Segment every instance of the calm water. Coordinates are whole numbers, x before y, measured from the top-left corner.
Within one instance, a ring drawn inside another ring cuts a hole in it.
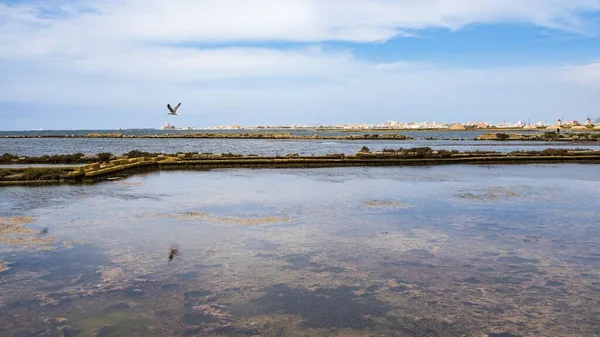
[[[421,168],[363,168],[284,170],[218,170],[206,172],[159,172],[90,186],[14,187],[0,189],[0,205],[3,215],[0,238],[0,315],[0,336],[160,336],[486,336],[591,336],[600,334],[600,232],[599,169],[598,165],[552,165],[486,166],[445,166]]]
[[[410,132],[398,132],[398,133],[411,136],[413,140],[372,141],[366,140],[347,141],[339,140],[259,140],[237,139],[105,139],[83,138],[32,138],[24,139],[0,138],[0,154],[9,153],[18,155],[37,156],[48,154],[68,154],[80,152],[89,155],[105,152],[121,154],[134,150],[158,153],[195,152],[226,153],[268,155],[283,155],[296,152],[301,155],[322,155],[330,153],[339,153],[352,154],[364,146],[374,150],[381,150],[385,148],[407,148],[425,146],[440,149],[467,151],[476,150],[488,150],[508,152],[518,150],[542,150],[550,147],[600,149],[600,142],[585,143],[565,142],[527,142],[521,141],[513,142],[473,141],[476,136],[486,132],[482,131]],[[349,135],[362,133],[292,131],[286,130],[293,134]],[[57,131],[55,132],[20,132],[26,134],[87,134],[93,131]],[[147,131],[127,132],[134,134],[165,133],[165,131]],[[19,133],[17,132],[0,132],[0,136]],[[441,140],[425,140],[430,137],[437,138]],[[178,133],[189,133],[183,130]]]

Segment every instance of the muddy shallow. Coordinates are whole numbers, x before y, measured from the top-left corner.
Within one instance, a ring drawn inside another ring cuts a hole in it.
[[[159,172],[91,186],[13,187],[0,189],[0,336],[148,336],[152,335],[209,336],[539,336],[593,335],[600,333],[600,232],[599,169],[598,165],[552,165],[486,166],[448,166],[417,168],[362,168],[287,170],[225,170],[205,172]]]

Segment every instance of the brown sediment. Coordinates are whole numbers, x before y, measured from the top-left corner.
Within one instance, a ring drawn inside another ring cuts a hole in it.
[[[289,218],[279,217],[270,217],[250,218],[228,217],[222,217],[215,220],[222,223],[237,224],[252,226],[270,223],[289,222],[290,220]]]
[[[210,216],[210,213],[206,212],[184,212],[186,213],[172,214],[166,215],[168,216],[177,218],[181,219],[200,218],[206,218]]]
[[[3,233],[7,233],[9,232],[4,232],[9,230],[13,227],[19,226],[23,224],[35,222],[35,218],[27,216],[16,216],[12,217],[0,217],[0,234]]]
[[[1,273],[10,269],[11,268],[7,266],[3,260],[0,260],[0,273]]]
[[[363,259],[355,268],[346,268],[347,272],[331,276],[326,273],[309,274],[306,268],[288,269],[282,274],[280,260],[270,260],[270,265],[251,257],[241,259],[222,256],[228,265],[218,277],[205,277],[193,282],[179,284],[183,288],[159,289],[160,283],[146,284],[138,292],[153,295],[151,302],[141,299],[135,302],[158,309],[162,315],[160,319],[164,333],[188,329],[189,333],[202,334],[231,335],[235,329],[244,329],[258,335],[361,336],[368,335],[389,335],[400,331],[412,335],[438,335],[467,336],[506,331],[525,336],[535,331],[543,336],[562,336],[591,331],[589,320],[581,309],[595,298],[582,299],[573,292],[568,299],[563,291],[534,293],[526,288],[531,283],[536,285],[543,274],[523,284],[500,283],[494,280],[507,273],[502,270],[483,276],[473,272],[461,270],[460,265],[475,252],[481,251],[483,242],[473,241],[473,245],[457,248],[443,244],[444,249],[459,249],[462,258],[453,260],[436,253],[435,262],[439,269],[433,273],[424,266],[399,268],[407,257],[404,241],[389,237],[401,249],[392,254],[385,245],[377,252],[390,255],[389,266],[376,266],[380,259],[375,258],[372,265],[366,263],[373,255],[373,243],[382,239],[377,238],[353,248],[355,254]],[[117,290],[131,291],[132,281],[123,280],[122,272],[131,273],[128,266],[120,270],[109,268],[103,269],[105,285],[100,291]],[[440,232],[423,230],[404,237],[423,249],[429,249],[433,239],[440,239]],[[116,299],[102,297],[92,298],[88,297],[88,306],[100,310]],[[335,308],[350,306],[349,317],[321,310],[317,306],[330,304]],[[477,267],[491,265],[497,269],[507,264],[499,259],[507,255],[503,254],[495,258],[475,263]],[[319,259],[310,258],[310,262],[326,264],[336,249],[325,247],[323,255],[318,255]],[[92,311],[85,314],[94,316],[96,328],[109,323],[110,319]],[[185,325],[181,323],[183,314],[189,319],[211,318],[209,323]],[[555,275],[552,263],[538,266],[550,275]],[[111,313],[121,317],[132,314],[129,308]],[[43,310],[53,306],[52,297],[42,296],[38,299],[48,301]],[[371,325],[347,327],[343,324],[354,324],[353,318]],[[197,291],[197,296],[184,296],[185,306],[181,305],[182,293]],[[241,314],[236,308],[248,309],[251,314]],[[297,243],[290,250],[296,252],[302,243]],[[557,309],[559,305],[567,307],[569,311]],[[77,326],[78,319],[67,316]],[[577,286],[571,271],[570,279]],[[218,330],[226,326],[231,330]],[[255,275],[266,275],[262,279]]]
[[[86,239],[74,239],[72,240],[67,240],[62,242],[61,244],[61,248],[72,248],[76,245],[81,245],[90,243],[90,241]]]
[[[138,216],[143,218],[154,217],[169,217],[184,220],[195,219],[199,219],[214,223],[231,224],[236,224],[250,226],[254,226],[263,224],[274,223],[289,222],[291,219],[284,217],[237,217],[233,216],[223,217],[216,216],[207,212],[184,212],[186,213],[164,214],[153,214],[145,213]]]
[[[29,228],[23,225],[35,222],[36,218],[25,216],[16,216],[14,217],[0,217],[0,244],[9,247],[14,247],[34,251],[49,251],[59,248],[56,237],[48,235],[47,228],[40,230]],[[72,248],[76,245],[88,243],[87,239],[74,239],[64,241],[60,243],[60,248]]]
[[[372,200],[370,201],[364,202],[364,205],[369,207],[376,208],[385,208],[402,207],[406,207],[406,205],[405,204],[401,202],[391,201]]]
[[[143,185],[143,182],[119,182],[120,185],[125,186],[139,186]]]
[[[123,269],[120,267],[102,267],[100,270],[100,277],[102,282],[105,283],[119,283],[123,282],[127,280],[127,276]]]
[[[1,245],[18,247],[33,250],[51,250],[55,248],[51,245],[56,241],[56,238],[49,236],[39,237],[40,231],[25,227],[22,225],[36,221],[33,217],[19,216],[16,217],[4,217],[0,218],[0,243]]]
[[[503,199],[515,197],[521,197],[521,194],[502,187],[492,187],[486,190],[488,191],[483,191],[480,193],[457,193],[456,195],[461,198],[466,199],[485,201],[493,201],[499,199]]]

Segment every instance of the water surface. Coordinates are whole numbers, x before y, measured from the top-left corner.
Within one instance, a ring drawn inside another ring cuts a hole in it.
[[[266,336],[529,336],[593,335],[600,333],[600,250],[598,165],[555,165],[398,167],[288,170],[218,170],[203,172],[157,172],[89,186],[9,187],[0,189],[0,208],[3,214],[0,243],[0,336],[17,336],[37,334],[87,336],[91,335]]]
[[[284,155],[292,153],[309,156],[336,153],[353,154],[364,146],[374,150],[381,150],[387,148],[407,148],[427,146],[437,149],[468,151],[478,150],[508,152],[522,150],[541,150],[552,147],[569,148],[582,148],[600,150],[600,143],[594,142],[487,141],[474,141],[475,136],[494,131],[486,130],[464,131],[401,131],[377,132],[373,131],[359,132],[326,131],[318,130],[239,130],[174,131],[153,130],[109,130],[101,132],[119,132],[124,134],[140,135],[172,133],[179,134],[198,133],[289,133],[295,135],[304,135],[341,136],[369,134],[402,134],[415,138],[410,140],[296,140],[230,139],[118,138],[0,138],[0,154],[7,153],[25,156],[36,156],[56,154],[71,154],[80,152],[89,155],[105,152],[119,155],[134,150],[158,153],[162,152],[169,153],[183,152],[252,154],[268,156]],[[100,132],[92,130],[69,130],[65,131],[24,131],[18,132],[0,131],[0,136],[19,135],[86,135],[93,132]],[[525,134],[542,133],[542,131],[504,131],[504,132]]]
[[[509,142],[462,140],[427,140],[423,139],[405,140],[273,140],[247,139],[181,139],[167,138],[163,139],[137,138],[128,139],[122,138],[32,138],[24,139],[0,138],[0,154],[7,153],[23,156],[39,156],[43,155],[83,153],[89,155],[105,152],[119,155],[133,150],[137,150],[154,153],[171,153],[184,152],[254,154],[264,156],[284,155],[294,153],[305,156],[335,153],[354,154],[364,146],[374,151],[378,151],[388,148],[409,148],[426,146],[436,149],[467,151],[480,150],[506,152],[524,150],[542,150],[548,148],[580,148],[600,150],[600,142],[558,142],[516,141]]]

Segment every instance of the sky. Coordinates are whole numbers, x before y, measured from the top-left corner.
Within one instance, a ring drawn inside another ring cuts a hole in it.
[[[426,121],[451,122],[487,121],[492,123],[524,121],[554,123],[557,118],[580,120],[600,118],[600,0],[166,0],[0,0],[0,130],[156,128],[167,122],[175,126],[252,125],[368,123]],[[167,116],[167,102],[173,106],[182,101],[179,116]]]

